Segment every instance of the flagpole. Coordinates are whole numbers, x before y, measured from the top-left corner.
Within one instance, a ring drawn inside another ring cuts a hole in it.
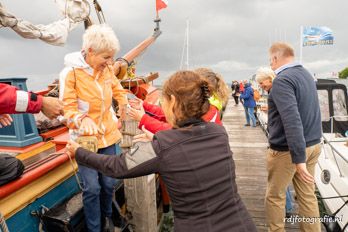
[[[303,35],[302,37],[303,30],[303,26],[300,26],[300,54],[299,61],[301,65],[302,63],[303,48]]]

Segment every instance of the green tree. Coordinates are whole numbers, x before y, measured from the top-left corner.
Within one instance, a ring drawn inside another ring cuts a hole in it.
[[[348,77],[348,67],[346,67],[346,68],[339,72],[339,78],[342,79],[347,79]]]

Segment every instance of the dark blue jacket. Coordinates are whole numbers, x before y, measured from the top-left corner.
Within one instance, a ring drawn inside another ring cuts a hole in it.
[[[300,65],[296,65],[282,70],[273,81],[272,89],[268,99],[268,104],[269,108],[268,115],[268,126],[270,147],[275,150],[282,151],[290,151],[293,163],[305,163],[306,160],[305,149],[320,142],[321,136],[321,118],[317,92],[314,80],[310,73]]]
[[[248,83],[243,87],[245,88],[243,92],[241,93],[240,98],[241,100],[242,98],[244,102],[243,104],[244,106],[250,108],[254,108],[256,105],[256,101],[255,103],[254,97],[253,90],[250,84]]]

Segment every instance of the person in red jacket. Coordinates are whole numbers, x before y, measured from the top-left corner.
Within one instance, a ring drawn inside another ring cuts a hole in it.
[[[172,126],[167,122],[162,109],[160,106],[151,104],[143,101],[139,99],[129,100],[130,105],[133,107],[129,109],[128,113],[130,117],[139,122],[138,127],[140,130],[144,125],[145,128],[153,133],[155,133],[159,131],[164,130],[172,129]],[[219,112],[215,107],[211,105],[209,110],[202,118],[204,121],[217,123],[218,125],[222,125]]]
[[[56,98],[39,96],[34,93],[20,90],[13,86],[6,84],[0,84],[0,129],[4,126],[9,126],[12,122],[12,117],[8,114],[29,113],[37,113],[41,111],[50,119],[57,117],[63,113],[63,103]]]
[[[129,102],[132,107],[128,112],[129,116],[140,123],[138,125],[139,129],[141,129],[143,125],[145,128],[153,133],[155,133],[161,130],[167,130],[172,128],[167,122],[162,109],[160,106],[147,103],[148,102],[142,102],[139,98],[134,100],[130,100]],[[227,88],[222,79],[218,74],[209,69],[205,68],[200,68],[193,71],[201,76],[207,79],[213,87],[213,92],[216,97],[222,102],[221,105],[226,105],[227,100],[228,97],[226,89]],[[218,125],[222,125],[221,118],[220,109],[216,106],[210,102],[210,107],[207,113],[203,115],[202,119],[207,122],[214,122],[218,124]]]

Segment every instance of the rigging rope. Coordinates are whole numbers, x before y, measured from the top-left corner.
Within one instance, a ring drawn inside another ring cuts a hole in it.
[[[1,231],[4,232],[9,232],[5,219],[1,212],[0,213],[0,221]]]
[[[96,14],[98,18],[100,24],[105,24],[106,22],[102,9],[100,5],[97,0],[93,0],[93,2],[96,12]]]
[[[344,196],[340,196],[326,197],[317,197],[317,199],[332,199],[339,198],[348,197],[348,195],[342,195]]]

